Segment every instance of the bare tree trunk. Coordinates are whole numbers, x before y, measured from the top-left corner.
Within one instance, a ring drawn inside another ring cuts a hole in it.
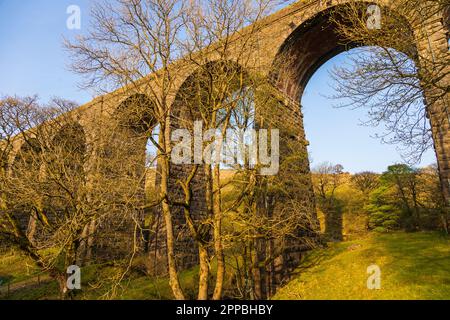
[[[223,249],[222,236],[222,216],[221,197],[220,174],[220,167],[218,164],[215,168],[215,174],[214,174],[216,189],[214,197],[214,239],[215,253],[217,261],[217,268],[216,281],[215,288],[213,296],[213,300],[219,300],[222,298],[224,281],[225,273],[225,261]]]
[[[27,236],[30,242],[33,243],[34,243],[36,231],[37,224],[36,222],[36,218],[33,216],[31,216],[30,219],[27,232]]]
[[[166,245],[168,266],[169,276],[169,283],[171,288],[174,295],[177,300],[185,300],[185,297],[179,281],[176,263],[175,252],[174,247],[175,243],[172,218],[171,209],[167,199],[168,191],[168,179],[169,175],[168,170],[169,167],[167,163],[168,159],[164,158],[161,165],[161,198],[163,198],[162,206],[162,210],[165,223],[166,233]]]
[[[86,263],[90,263],[88,262],[91,261],[92,257],[92,251],[94,239],[94,236],[96,225],[95,221],[92,221],[85,225],[85,226],[82,233],[81,238],[82,239],[77,253],[77,263],[80,267]]]
[[[94,236],[96,229],[96,221],[94,220],[90,222],[88,232],[88,236],[86,244],[85,261],[89,262],[92,258],[92,253],[94,245]]]
[[[200,268],[199,275],[199,281],[198,300],[208,300],[208,290],[209,268],[209,257],[207,247],[204,245],[199,245],[199,264]]]

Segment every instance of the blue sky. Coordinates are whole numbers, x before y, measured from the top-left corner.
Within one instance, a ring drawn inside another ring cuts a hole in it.
[[[68,71],[67,66],[69,61],[67,53],[63,50],[62,43],[63,36],[67,38],[73,38],[80,30],[69,30],[66,26],[66,21],[69,16],[66,12],[68,6],[74,4],[79,5],[82,11],[82,30],[88,16],[89,0],[0,0],[0,95],[10,94],[25,95],[38,94],[45,102],[53,96],[59,96],[82,103],[91,100],[91,95],[78,89],[79,77]]]
[[[352,53],[342,53],[325,63],[313,76],[306,88],[302,101],[306,134],[310,144],[309,150],[313,167],[325,161],[342,164],[347,171],[356,172],[367,170],[382,172],[391,164],[404,162],[398,150],[399,145],[392,145],[384,144],[374,137],[376,133],[380,134],[384,132],[382,127],[374,128],[360,125],[368,120],[366,110],[361,109],[353,110],[349,108],[335,108],[337,101],[326,98],[335,95],[330,73],[335,65],[347,64],[351,62],[347,57]],[[436,157],[432,149],[423,156],[422,162],[416,166],[425,166],[436,163]]]
[[[0,0],[0,95],[29,95],[38,94],[43,102],[48,101],[53,95],[76,101],[81,104],[90,101],[93,96],[88,92],[78,89],[77,84],[82,80],[68,70],[69,57],[62,47],[63,36],[69,39],[84,31],[89,19],[89,0]],[[402,160],[395,146],[381,144],[378,140],[371,137],[377,132],[382,132],[382,128],[376,129],[360,126],[360,121],[365,119],[364,110],[333,109],[333,102],[324,97],[332,95],[331,80],[328,74],[334,64],[343,62],[345,55],[341,55],[329,61],[317,71],[309,83],[302,100],[304,108],[306,133],[311,145],[309,149],[314,165],[327,161],[342,164],[347,171],[354,172],[369,170],[381,172],[389,165]],[[81,30],[68,30],[66,26],[68,16],[66,12],[68,5],[77,5],[81,8],[82,26]],[[427,165],[436,162],[434,154],[431,150],[425,155],[422,165]]]

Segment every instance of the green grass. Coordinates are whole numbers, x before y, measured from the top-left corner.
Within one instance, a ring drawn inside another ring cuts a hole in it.
[[[315,250],[306,256],[293,280],[280,289],[274,299],[444,299],[450,299],[450,239],[438,233],[393,233],[391,234],[370,234],[363,238],[355,241],[331,244],[328,248]],[[0,299],[27,300],[58,299],[58,285],[45,275],[40,275],[41,283],[37,284],[37,272],[32,262],[17,254],[8,253],[0,256],[0,278],[3,282],[0,292]],[[117,289],[118,299],[129,300],[174,299],[166,277],[153,278],[132,269],[126,278]],[[116,267],[109,265],[93,265],[82,269],[82,280],[83,290],[77,294],[76,299],[101,299],[110,287],[106,279],[117,272]],[[194,299],[198,280],[198,267],[180,273],[180,280],[189,298]],[[381,272],[381,290],[367,290],[367,267],[373,264],[379,265]],[[11,294],[6,298],[5,287],[6,280],[11,283]],[[98,279],[104,279],[103,286],[97,287]],[[216,269],[213,263],[212,270]]]
[[[39,270],[34,265],[32,261],[17,253],[8,252],[8,253],[0,255],[0,300],[4,299],[13,300],[34,300],[59,299],[58,284],[45,274],[40,274],[40,283],[37,277]],[[174,298],[168,281],[167,277],[150,277],[132,269],[127,275],[126,279],[117,286],[115,299],[126,300],[155,300],[164,299],[169,300]],[[95,300],[108,298],[113,282],[112,277],[120,276],[122,271],[118,267],[107,264],[102,265],[93,265],[87,266],[82,269],[82,290],[76,293],[75,299],[84,300]],[[198,268],[187,270],[179,273],[180,281],[187,297],[194,299],[198,278]],[[10,283],[10,292],[7,296],[7,284]],[[138,259],[137,263],[142,262]]]
[[[161,300],[174,299],[171,289],[168,282],[167,278],[159,278],[139,277],[141,278],[136,278],[128,282],[123,293],[119,298],[123,300]],[[186,295],[191,299],[195,299],[195,289],[197,286],[197,278],[198,268],[193,268],[193,269],[181,272],[180,275],[180,281]]]
[[[307,256],[298,271],[298,275],[278,292],[274,299],[290,300],[294,299],[317,300],[359,299],[364,300],[388,300],[392,299],[409,300],[436,299],[450,299],[450,239],[438,233],[395,233],[391,234],[371,234],[363,239],[343,243],[331,244],[329,248],[316,250]],[[373,264],[379,265],[381,272],[381,290],[368,290],[367,285],[367,267]]]
[[[30,260],[21,255],[14,253],[11,251],[0,255],[0,299],[31,300],[36,300],[44,298],[57,298],[58,289],[57,284],[49,279],[48,275],[40,273],[39,269],[35,267],[34,263]],[[10,286],[11,294],[6,296],[8,283]]]

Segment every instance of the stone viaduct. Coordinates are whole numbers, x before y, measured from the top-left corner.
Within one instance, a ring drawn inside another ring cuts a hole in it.
[[[307,154],[302,112],[299,102],[306,84],[315,71],[330,58],[348,49],[334,29],[328,18],[332,9],[346,4],[348,0],[312,0],[299,2],[281,10],[264,19],[257,34],[260,51],[256,57],[253,52],[248,52],[249,58],[258,60],[269,75],[272,71],[277,60],[288,51],[294,60],[294,68],[285,73],[278,73],[273,82],[284,98],[279,100],[279,111],[269,116],[280,118],[282,123],[287,123],[293,129],[283,133],[290,139],[304,141],[301,153]],[[137,94],[146,94],[126,87],[99,97],[74,111],[78,120],[87,145],[94,148],[96,131],[102,121],[111,121],[113,113],[126,103],[127,99]],[[448,91],[446,98],[428,110],[439,167],[442,187],[447,203],[450,203],[450,119],[448,107],[449,97]],[[448,52],[448,18],[443,14],[427,21],[425,25],[412,21],[408,21],[418,40],[413,46],[424,56],[432,55],[436,52]],[[309,205],[307,215],[315,216],[314,203],[310,178],[308,161],[304,159],[302,171],[292,172],[291,179],[301,181],[310,192],[302,196]],[[303,249],[294,243],[282,258],[280,265],[285,268],[288,259],[294,267]],[[184,72],[178,72],[176,81],[180,89],[185,82],[195,71],[195,67],[187,65]],[[181,266],[188,267],[195,262],[195,252],[186,252],[180,259]],[[374,3],[388,9],[390,1],[378,0],[367,2],[356,0],[363,5]],[[205,210],[200,195],[194,195],[196,199],[196,207],[200,211]],[[430,39],[423,39],[422,35],[424,30],[433,35]],[[144,154],[146,144],[141,144],[136,152]],[[183,219],[181,215],[175,222],[182,229]],[[183,168],[170,173],[173,175],[182,174]],[[16,147],[17,153],[21,147],[19,142]],[[162,256],[164,249],[159,249]],[[449,82],[448,75],[445,81]],[[150,76],[148,81],[152,81]]]

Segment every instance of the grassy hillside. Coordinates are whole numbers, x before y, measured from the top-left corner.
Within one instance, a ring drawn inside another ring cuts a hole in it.
[[[330,244],[329,248],[312,251],[303,261],[292,281],[280,289],[275,299],[450,299],[450,239],[438,233],[404,233],[381,234],[372,233],[361,239],[347,242]],[[0,299],[58,299],[57,285],[44,274],[37,278],[38,272],[31,261],[17,254],[7,253],[0,257]],[[172,295],[166,278],[151,278],[135,270],[131,272],[128,279],[118,289],[119,299],[173,299]],[[98,279],[107,279],[114,267],[110,266],[93,265],[82,270],[83,290],[77,295],[77,299],[101,299],[106,289],[95,286]],[[197,284],[197,272],[196,268],[180,273],[181,283],[191,298],[195,297],[195,288]],[[381,272],[381,290],[367,290],[367,267],[373,264],[379,265]],[[10,295],[6,293],[8,281],[10,284]]]
[[[15,253],[10,252],[0,256],[0,300],[34,300],[59,299],[58,287],[56,282],[51,279],[46,273],[40,273],[31,260],[25,257]],[[117,293],[115,299],[130,300],[157,300],[174,299],[167,278],[163,277],[158,278],[147,276],[138,271],[134,265],[128,275],[127,279],[115,288]],[[113,286],[113,280],[110,276],[116,276],[121,274],[116,267],[109,265],[93,265],[82,268],[82,291],[77,292],[75,299],[86,300],[94,300],[107,298]],[[198,269],[193,267],[193,269],[181,272],[180,277],[181,284],[185,289],[187,296],[194,298],[194,294],[196,286]],[[137,260],[135,265],[139,265],[141,261]],[[9,284],[9,294],[8,291],[8,282]]]
[[[450,239],[437,233],[394,233],[392,234],[371,234],[360,240],[333,244],[328,248],[314,251],[307,257],[299,269],[300,274],[278,292],[274,299],[332,299],[450,299]],[[381,290],[367,290],[367,267],[373,264],[379,265],[381,272]]]

